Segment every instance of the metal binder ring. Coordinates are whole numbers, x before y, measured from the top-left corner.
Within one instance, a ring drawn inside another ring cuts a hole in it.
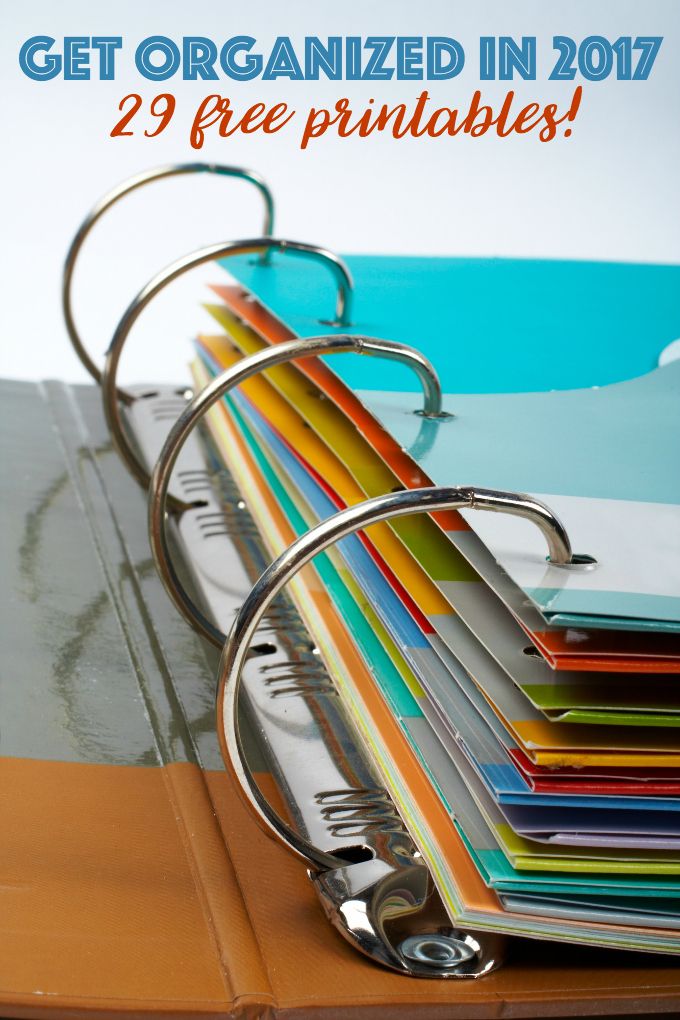
[[[71,242],[64,264],[62,279],[62,306],[66,328],[72,344],[82,364],[97,383],[101,383],[101,371],[93,361],[84,346],[73,316],[71,293],[74,270],[81,249],[92,228],[105,212],[126,195],[153,181],[170,177],[198,173],[207,173],[250,181],[260,193],[264,201],[265,213],[262,231],[264,236],[270,236],[274,226],[274,201],[271,191],[261,176],[254,171],[240,167],[206,163],[187,163],[162,166],[137,174],[118,185],[101,198],[85,218]]]
[[[134,449],[124,429],[119,403],[120,394],[117,388],[117,371],[124,344],[133,325],[146,306],[169,284],[195,267],[223,258],[240,255],[275,251],[320,260],[331,270],[337,285],[336,316],[340,325],[348,325],[353,284],[349,270],[339,257],[320,247],[307,243],[264,237],[255,239],[220,243],[200,249],[176,261],[154,277],[134,299],[119,322],[108,350],[101,378],[101,385],[105,418],[115,447],[135,479],[145,488],[148,483],[148,473]]]
[[[271,603],[302,567],[327,548],[347,536],[378,522],[417,513],[456,509],[475,509],[506,513],[525,518],[538,526],[547,540],[551,562],[568,563],[572,556],[570,542],[563,526],[547,506],[527,495],[491,490],[454,487],[434,487],[401,491],[373,498],[331,516],[301,536],[275,561],[262,574],[243,604],[233,624],[220,661],[217,695],[217,728],[225,762],[236,780],[246,805],[265,832],[304,860],[311,869],[320,870],[343,867],[347,862],[316,847],[281,818],[260,791],[244,755],[239,731],[238,710],[241,675],[251,642]]]
[[[174,465],[188,436],[207,411],[231,390],[250,377],[271,367],[298,359],[327,354],[351,352],[398,361],[414,369],[423,387],[425,412],[433,414],[439,413],[442,398],[440,385],[434,369],[428,360],[417,350],[397,342],[353,335],[337,335],[294,340],[272,346],[242,360],[210,382],[189,404],[171,428],[150,480],[149,493],[149,534],[152,552],[158,572],[169,595],[184,618],[205,637],[220,648],[227,637],[198,608],[188,595],[172,564],[165,526],[166,511],[168,504],[168,489]],[[173,500],[173,509],[183,511],[192,506]],[[149,476],[144,472],[142,484],[149,484]]]

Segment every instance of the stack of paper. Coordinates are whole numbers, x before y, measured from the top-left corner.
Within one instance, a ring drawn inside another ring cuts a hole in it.
[[[561,518],[583,563],[569,568],[547,564],[544,540],[532,524],[500,514],[443,512],[380,523],[341,542],[301,575],[292,594],[361,730],[454,918],[469,925],[597,944],[678,951],[680,923],[680,632],[680,361],[657,366],[659,354],[680,331],[674,298],[679,272],[668,267],[363,258],[353,260],[357,291],[355,332],[409,342],[433,361],[446,389],[447,420],[428,420],[416,415],[421,400],[403,368],[346,355],[282,365],[250,380],[212,412],[211,426],[222,456],[243,490],[272,555],[281,553],[296,536],[339,509],[397,489],[427,485],[467,485],[531,493]],[[195,374],[199,383],[269,344],[330,331],[314,317],[328,297],[328,279],[286,262],[271,268],[229,261],[239,281],[217,288],[221,301],[210,308],[226,334],[200,338]]]

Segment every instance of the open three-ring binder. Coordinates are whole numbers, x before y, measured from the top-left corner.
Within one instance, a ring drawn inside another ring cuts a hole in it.
[[[528,467],[547,455],[539,441],[556,415],[581,414],[571,372],[564,410],[537,371],[535,393],[517,395],[513,379],[501,396],[443,393],[437,344],[407,345],[413,322],[402,323],[398,341],[373,337],[395,311],[388,266],[363,266],[372,299],[365,307],[345,261],[314,244],[274,239],[272,196],[259,175],[233,167],[191,164],[143,173],[105,196],[82,225],[67,256],[63,294],[66,329],[98,388],[5,383],[8,591],[5,619],[15,675],[2,694],[7,802],[4,1014],[34,1016],[44,1011],[244,1015],[496,1015],[501,1001],[519,1015],[575,1015],[675,1010],[680,987],[669,955],[678,953],[680,748],[675,737],[680,706],[672,686],[680,666],[672,541],[654,552],[654,535],[674,522],[674,488],[651,497],[642,526],[659,564],[653,583],[637,574],[611,589],[615,568],[601,527],[583,528],[587,488],[544,498]],[[196,171],[246,179],[264,196],[265,219],[262,237],[216,244],[172,263],[143,289],[124,313],[100,370],[79,337],[70,303],[75,264],[91,226],[121,197],[152,180]],[[119,388],[118,369],[128,334],[152,298],[190,268],[220,259],[232,276],[210,308],[225,333],[199,339],[191,386]],[[650,391],[638,397],[653,441],[671,425],[676,362],[639,379]],[[429,310],[451,267],[414,264],[395,268]],[[616,426],[617,384],[603,386],[594,414]],[[530,495],[498,486],[514,468]],[[594,354],[582,385],[593,386],[603,368]],[[537,447],[521,457],[516,442],[537,433]],[[374,385],[393,370],[400,389]],[[401,392],[410,370],[417,392]],[[631,453],[635,467],[649,448]]]

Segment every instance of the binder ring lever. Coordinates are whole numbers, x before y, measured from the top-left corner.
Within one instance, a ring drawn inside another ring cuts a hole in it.
[[[117,387],[117,372],[124,345],[132,327],[146,306],[169,284],[192,269],[221,258],[274,251],[322,261],[333,274],[337,288],[336,317],[339,326],[347,326],[349,321],[353,283],[349,270],[340,258],[327,250],[312,244],[268,237],[219,243],[198,250],[176,261],[154,277],[133,300],[119,322],[107,353],[101,383],[104,413],[115,447],[134,478],[145,488],[148,483],[148,473],[132,445],[124,429],[119,404],[120,399],[130,401],[130,397],[120,392]]]
[[[171,428],[150,480],[145,468],[140,463],[138,478],[143,485],[149,485],[149,534],[152,552],[160,576],[169,595],[184,618],[206,638],[221,648],[227,637],[194,604],[181,582],[172,563],[166,532],[166,509],[169,503],[172,509],[180,512],[191,508],[192,504],[170,501],[168,490],[173,469],[186,439],[206,412],[232,389],[252,376],[271,367],[301,358],[337,353],[356,353],[398,361],[413,368],[420,380],[424,394],[423,413],[437,415],[441,407],[441,389],[435,369],[417,349],[392,341],[353,335],[336,335],[294,340],[274,345],[243,359],[214,379],[192,400]]]
[[[241,675],[252,639],[271,603],[300,570],[317,555],[343,538],[378,522],[418,513],[455,509],[476,509],[520,516],[536,524],[545,536],[552,563],[568,563],[572,556],[570,543],[564,528],[548,507],[528,495],[465,487],[431,487],[388,493],[343,510],[326,519],[293,542],[289,548],[265,570],[250,592],[235,619],[221,656],[217,693],[217,728],[226,764],[236,780],[244,802],[265,832],[300,858],[314,871],[342,868],[348,863],[340,857],[320,850],[283,820],[262,794],[251,772],[244,754],[239,730],[238,710]]]
[[[265,210],[262,232],[264,236],[271,236],[274,226],[274,201],[272,193],[263,178],[254,171],[239,167],[219,164],[198,162],[165,165],[134,175],[112,189],[98,201],[81,224],[71,243],[65,260],[62,277],[62,307],[66,328],[73,347],[82,364],[97,383],[101,383],[101,371],[92,359],[85,347],[75,322],[72,305],[72,282],[76,264],[83,245],[91,230],[104,213],[125,196],[151,182],[166,178],[198,173],[206,173],[248,181],[257,189],[263,199]],[[266,261],[269,253],[265,252],[261,261]]]

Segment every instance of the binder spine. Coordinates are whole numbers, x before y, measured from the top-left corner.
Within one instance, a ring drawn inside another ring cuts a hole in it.
[[[118,185],[101,198],[85,218],[75,235],[67,252],[62,275],[62,307],[66,328],[73,347],[81,362],[96,383],[101,384],[101,371],[92,359],[83,342],[74,319],[72,303],[72,286],[75,269],[83,244],[94,226],[104,214],[108,210],[125,196],[154,181],[172,177],[203,173],[249,181],[262,196],[265,209],[262,231],[263,237],[272,236],[275,213],[273,196],[268,186],[261,176],[254,171],[240,167],[208,163],[187,163],[162,166],[137,174]],[[268,261],[269,251],[262,254],[262,261]]]
[[[123,428],[119,402],[130,403],[130,395],[117,390],[117,375],[120,358],[127,338],[136,320],[153,298],[172,282],[193,268],[217,260],[239,255],[277,252],[320,261],[328,267],[334,278],[337,290],[335,317],[332,326],[350,326],[351,302],[354,287],[351,275],[343,260],[321,247],[301,242],[264,237],[254,239],[219,243],[196,251],[176,261],[152,279],[134,299],[119,322],[106,356],[105,367],[100,377],[105,417],[115,446],[130,471],[144,488],[148,482],[147,472]]]

